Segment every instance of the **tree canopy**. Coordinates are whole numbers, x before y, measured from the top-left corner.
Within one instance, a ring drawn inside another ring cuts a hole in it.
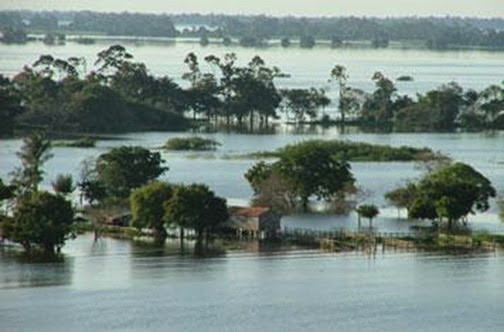
[[[109,195],[124,198],[129,197],[131,190],[137,188],[154,180],[168,170],[168,167],[162,166],[164,162],[159,152],[152,152],[142,147],[137,146],[133,147],[123,146],[100,155],[96,162],[97,179],[104,185]]]
[[[329,201],[336,195],[343,193],[346,187],[354,185],[355,180],[351,172],[349,163],[331,150],[327,146],[308,141],[301,144],[293,145],[285,147],[282,151],[277,162],[270,164],[261,162],[253,166],[245,175],[247,179],[257,193],[260,183],[268,178],[273,174],[277,174],[286,180],[290,185],[291,191],[290,195],[299,199],[305,209],[306,208],[310,197],[315,196],[318,200],[323,199]]]
[[[165,221],[165,203],[171,199],[173,195],[174,189],[172,186],[162,182],[155,181],[151,183],[136,189],[130,194],[130,207],[132,215],[132,226],[139,228],[149,228],[153,230],[157,239],[162,241],[166,238]]]
[[[229,217],[226,202],[226,200],[217,196],[205,185],[192,184],[188,186],[179,186],[175,188],[172,198],[165,203],[165,220],[182,228],[191,228],[195,230],[200,238],[205,231],[213,231],[217,226],[226,221]]]
[[[489,209],[489,199],[496,197],[496,191],[489,180],[483,175],[468,165],[463,163],[456,163],[439,169],[427,174],[417,183],[401,190],[404,190],[408,192],[407,206],[409,218],[427,219],[443,221],[447,221],[450,230],[454,223],[465,217],[478,211],[483,212]],[[392,198],[399,190],[386,194]]]
[[[36,192],[22,198],[16,205],[13,216],[5,221],[3,227],[4,236],[12,241],[20,243],[26,250],[30,250],[34,246],[38,246],[48,253],[54,253],[55,247],[60,248],[65,242],[71,234],[71,225],[73,222],[74,212],[70,202],[66,201],[62,196],[55,195],[45,192]]]

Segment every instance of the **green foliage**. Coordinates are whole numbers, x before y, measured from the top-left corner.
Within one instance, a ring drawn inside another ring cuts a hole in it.
[[[0,203],[4,200],[6,200],[11,199],[15,197],[15,186],[7,185],[4,184],[1,178],[0,179]]]
[[[86,179],[78,183],[79,190],[83,198],[87,200],[90,205],[104,200],[107,196],[107,189],[104,184],[100,181],[96,179]]]
[[[48,253],[54,253],[55,247],[60,248],[65,242],[71,234],[71,226],[73,222],[74,212],[70,203],[62,197],[45,192],[37,192],[24,197],[18,201],[14,211],[13,218],[7,220],[3,226],[3,235],[7,238],[14,242],[20,243],[26,250],[30,250],[34,246],[38,246]]]
[[[15,117],[22,112],[22,108],[20,104],[20,98],[19,94],[16,90],[14,85],[12,81],[0,74],[0,137],[5,136],[11,135],[15,126]]]
[[[312,48],[315,46],[316,42],[314,37],[310,35],[302,35],[300,38],[300,47],[303,48]]]
[[[372,79],[375,83],[376,88],[371,97],[367,99],[362,108],[361,119],[364,123],[376,125],[381,125],[389,123],[392,121],[394,106],[392,99],[396,91],[396,87],[394,86],[393,82],[380,72],[375,72]]]
[[[197,233],[199,237],[206,231],[211,231],[224,222],[229,218],[226,202],[226,200],[217,196],[204,185],[193,184],[189,186],[180,186],[175,188],[172,198],[165,203],[165,220],[169,223],[177,225],[183,228],[193,228]]]
[[[9,44],[22,44],[26,43],[27,39],[26,31],[22,28],[6,27],[2,27],[1,31],[3,35],[3,36],[0,40],[2,43]]]
[[[291,44],[291,42],[289,38],[287,37],[285,37],[281,39],[281,46],[285,48],[289,47]]]
[[[504,200],[501,199],[498,204],[499,204],[499,216],[502,222],[503,220],[504,222]]]
[[[346,90],[346,83],[349,77],[346,72],[346,68],[341,65],[335,65],[331,71],[330,76],[330,81],[334,81],[338,83],[339,91],[339,102],[338,109],[340,112],[341,120],[344,125],[346,115],[351,107],[349,101],[344,97],[344,93]]]
[[[247,156],[257,158],[280,158],[290,146],[305,146],[308,148],[312,147],[316,149],[322,149],[326,150],[331,154],[339,158],[354,162],[359,162],[378,161],[382,162],[395,161],[402,161],[429,160],[432,158],[440,158],[442,157],[427,148],[416,148],[404,146],[398,148],[389,146],[380,145],[365,143],[336,140],[309,140],[298,144],[285,147],[273,152],[265,152],[255,153]]]
[[[408,75],[402,75],[396,78],[397,81],[409,82],[414,81],[414,78],[412,76]]]
[[[496,196],[496,191],[488,179],[468,165],[461,163],[456,163],[428,174],[416,185],[415,198],[409,207],[409,215],[411,218],[448,220],[450,229],[453,223],[477,211],[483,212],[489,209],[489,199]]]
[[[319,199],[331,200],[336,195],[340,194],[349,185],[353,185],[354,179],[351,173],[349,164],[343,159],[318,141],[311,141],[299,144],[287,146],[280,152],[278,161],[270,165],[261,162],[253,166],[245,175],[245,176],[257,194],[262,183],[274,174],[278,174],[288,184],[290,189],[289,196],[298,198],[306,209],[310,196],[315,196]]]
[[[311,89],[285,89],[280,92],[283,98],[283,102],[282,109],[288,114],[292,112],[296,121],[300,122],[305,120],[307,115],[311,119],[315,119],[318,115],[318,111],[322,108],[327,106],[330,104],[330,100],[325,95],[325,91],[321,89],[309,88]]]
[[[393,205],[398,208],[404,208],[408,209],[411,206],[415,199],[416,191],[417,190],[415,184],[409,183],[404,187],[400,187],[385,194],[385,198]]]
[[[131,147],[123,146],[118,148],[113,149],[107,153],[100,155],[96,163],[97,178],[105,187],[109,195],[124,198],[129,197],[131,190],[140,187],[157,178],[169,169],[162,166],[165,161],[161,159],[160,153],[156,152],[151,152],[143,147]]]
[[[53,148],[54,147],[65,147],[86,148],[94,148],[96,145],[96,141],[97,140],[92,137],[87,136],[73,141],[57,141],[52,143]]]
[[[371,220],[375,218],[379,214],[379,210],[377,206],[375,205],[359,205],[361,206],[357,207],[356,211],[359,215],[359,216],[370,219]]]
[[[69,174],[59,174],[56,179],[56,180],[52,182],[52,186],[54,191],[58,194],[67,195],[73,192],[75,188],[73,183],[73,179],[71,175]]]
[[[157,237],[166,237],[166,232],[164,226],[164,217],[165,213],[164,204],[173,197],[173,187],[165,183],[156,181],[137,189],[132,192],[129,199],[132,216],[132,226],[139,229],[144,228],[150,228],[154,230]]]
[[[43,164],[53,156],[50,152],[51,146],[50,141],[46,140],[45,136],[40,133],[32,133],[23,139],[23,145],[20,152],[17,152],[17,156],[21,159],[21,167],[16,169],[14,172],[14,184],[21,193],[36,192],[39,184],[43,179],[43,175],[44,173],[42,169]]]
[[[305,206],[310,196],[314,195],[319,199],[324,199],[328,200],[334,195],[342,190],[346,185],[354,183],[354,178],[350,170],[350,166],[346,160],[334,155],[330,150],[318,145],[309,143],[288,146],[284,148],[278,164],[281,174],[290,179],[294,186],[296,194],[300,197]]]
[[[163,148],[169,150],[206,151],[211,150],[215,150],[217,146],[222,145],[218,141],[211,139],[206,139],[201,137],[195,136],[194,137],[182,138],[177,137],[169,139],[164,145]]]

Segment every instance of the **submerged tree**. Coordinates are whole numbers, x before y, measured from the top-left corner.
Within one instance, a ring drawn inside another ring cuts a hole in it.
[[[285,89],[281,91],[282,98],[283,96],[282,108],[287,114],[292,113],[297,122],[302,122],[308,117],[313,120],[317,117],[320,109],[329,105],[330,101],[326,96],[324,89],[309,88],[311,89]]]
[[[169,223],[171,223],[180,227],[182,240],[184,236],[183,233],[184,228],[191,228],[195,230],[199,239],[201,239],[204,232],[212,232],[218,226],[227,220],[229,216],[225,199],[216,196],[207,186],[203,185],[194,184],[187,186],[179,186],[174,190],[172,198],[165,203],[165,220]]]
[[[20,243],[29,252],[34,246],[39,247],[49,254],[53,254],[56,248],[59,250],[64,244],[71,234],[71,224],[73,223],[74,213],[71,203],[67,201],[61,196],[55,195],[45,192],[37,192],[21,198],[15,207],[13,217],[8,219],[3,226],[3,236],[14,242]]]
[[[393,190],[385,194],[385,198],[393,205],[397,208],[398,212],[398,216],[400,216],[400,209],[406,209],[409,214],[409,208],[415,199],[416,191],[416,187],[414,183],[409,183],[404,187],[400,187]]]
[[[369,227],[372,228],[372,220],[379,214],[379,210],[377,206],[375,205],[360,205],[356,210],[359,219],[362,217],[367,218],[369,221]],[[360,222],[359,220],[359,224],[360,226]]]
[[[331,71],[330,77],[330,81],[334,81],[338,83],[339,91],[339,102],[338,109],[340,113],[341,117],[342,124],[345,124],[346,113],[347,113],[349,106],[346,101],[348,100],[344,98],[344,94],[346,90],[346,84],[348,79],[348,75],[344,66],[340,65],[336,65]]]
[[[281,151],[279,161],[269,165],[263,162],[260,162],[251,168],[245,175],[247,179],[256,192],[259,190],[261,183],[275,173],[279,175],[289,183],[287,187],[289,191],[288,196],[296,199],[300,201],[303,209],[307,210],[310,197],[314,196],[319,200],[323,199],[329,202],[336,197],[340,200],[342,193],[349,192],[346,190],[356,182],[351,172],[349,163],[339,155],[335,154],[331,147],[320,143],[319,141],[310,141],[299,144],[288,146]]]
[[[415,198],[409,206],[409,217],[414,218],[447,221],[448,231],[452,230],[454,223],[478,211],[483,212],[489,209],[489,199],[496,196],[496,191],[489,180],[470,166],[462,163],[456,163],[428,174],[416,185]]]
[[[21,161],[22,165],[14,171],[14,184],[22,194],[37,191],[39,183],[43,180],[44,171],[42,169],[43,164],[53,156],[50,152],[51,144],[42,133],[32,133],[23,139],[23,145],[20,152],[16,152]]]
[[[164,204],[173,197],[173,187],[165,183],[155,181],[133,191],[130,196],[130,207],[132,215],[132,226],[139,229],[144,228],[149,228],[153,230],[154,238],[157,243],[163,243],[167,235],[165,227],[165,211]]]

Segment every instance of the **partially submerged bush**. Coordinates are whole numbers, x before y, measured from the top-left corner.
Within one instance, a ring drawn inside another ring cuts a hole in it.
[[[182,151],[180,150],[193,151],[205,151],[214,150],[221,145],[218,141],[211,139],[207,139],[197,136],[192,137],[184,138],[178,137],[172,138],[167,141],[163,147],[164,149]]]
[[[253,153],[246,156],[253,158],[280,158],[289,153],[290,150],[302,147],[310,149],[323,149],[338,158],[354,162],[379,162],[402,161],[420,161],[442,158],[441,154],[433,152],[430,148],[415,148],[406,146],[396,147],[366,143],[335,140],[310,140],[281,148],[275,151],[269,151]]]
[[[53,143],[53,146],[58,147],[67,147],[86,148],[94,148],[96,144],[96,140],[94,138],[90,137],[84,137],[77,140],[71,141],[60,141]]]

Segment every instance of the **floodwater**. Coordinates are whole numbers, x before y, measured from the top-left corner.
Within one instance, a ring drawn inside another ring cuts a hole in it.
[[[149,330],[158,331],[295,331],[318,330],[367,331],[503,331],[504,257],[501,253],[462,255],[432,253],[381,251],[372,256],[362,253],[323,253],[317,250],[269,250],[252,243],[247,250],[223,251],[204,259],[188,253],[181,255],[177,243],[171,243],[161,252],[123,240],[103,239],[94,244],[91,236],[85,235],[71,241],[63,248],[64,261],[54,263],[28,263],[8,249],[0,249],[0,331],[83,331],[106,330],[129,331]],[[380,70],[391,77],[413,75],[414,82],[397,82],[399,91],[413,95],[453,80],[468,88],[480,89],[502,81],[504,64],[502,53],[477,51],[439,52],[408,50],[371,50],[315,48],[311,50],[271,48],[265,49],[228,48],[212,45],[205,48],[189,43],[167,43],[123,42],[131,52],[157,75],[171,75],[178,83],[184,70],[183,57],[191,50],[200,56],[236,52],[242,64],[258,53],[271,65],[276,65],[292,76],[278,81],[279,85],[287,87],[326,87],[330,68],[336,63],[345,65],[350,75],[350,85],[368,90],[372,89],[370,78],[375,70]],[[489,178],[502,195],[504,179],[504,133],[378,134],[350,130],[344,133],[334,129],[281,127],[276,134],[205,133],[200,136],[217,139],[222,145],[214,152],[161,152],[170,169],[162,179],[176,183],[206,182],[218,195],[226,197],[231,204],[247,204],[253,194],[242,174],[256,161],[229,157],[238,154],[271,149],[308,139],[341,139],[399,146],[428,147],[472,165]],[[373,224],[381,231],[407,231],[412,222],[397,219],[395,209],[387,206],[382,194],[398,185],[421,176],[422,170],[412,163],[352,163],[352,169],[360,186],[369,193],[365,201],[378,204],[382,212]],[[58,173],[70,173],[78,180],[81,162],[121,145],[140,145],[154,150],[172,137],[192,134],[151,132],[116,135],[110,140],[101,140],[94,149],[53,148],[54,157],[46,165],[43,187],[48,188]],[[46,46],[39,43],[17,46],[0,45],[0,73],[12,76],[26,64],[35,61],[40,54],[52,54],[58,57],[85,56],[91,69],[94,55],[108,45],[105,40],[93,45]],[[355,215],[335,216],[316,214],[283,217],[282,228],[356,228]],[[6,179],[18,162],[15,153],[21,146],[21,139],[2,139],[0,143],[0,177]],[[469,217],[471,228],[504,234],[504,227],[497,216],[498,210],[494,201],[489,212]],[[334,115],[334,107],[326,111]]]
[[[0,251],[0,314],[2,331],[302,331],[310,330],[373,331],[502,331],[504,327],[502,312],[504,308],[502,276],[504,272],[504,258],[501,253],[465,255],[456,255],[408,252],[380,251],[374,256],[360,252],[348,253],[323,253],[311,250],[269,251],[240,250],[202,259],[189,254],[182,256],[177,253],[176,244],[169,246],[163,254],[144,247],[136,247],[128,241],[104,239],[95,244],[91,236],[82,236],[65,247],[66,259],[59,263],[23,263]]]

